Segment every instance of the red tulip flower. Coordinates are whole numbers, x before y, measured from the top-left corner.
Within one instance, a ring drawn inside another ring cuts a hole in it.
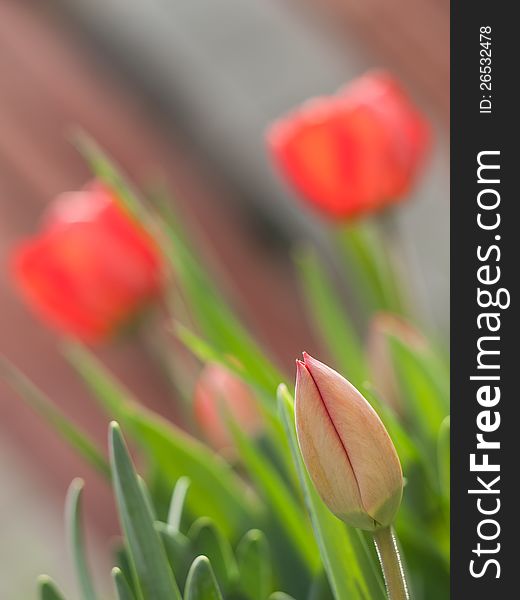
[[[313,99],[272,125],[268,133],[268,145],[276,163],[288,180],[309,203],[331,217],[349,219],[376,212],[403,199],[409,191],[420,167],[429,143],[429,125],[399,85],[389,74],[382,72],[371,72],[357,79],[334,96]]]
[[[233,440],[225,421],[226,411],[228,411],[231,418],[249,435],[259,434],[263,426],[263,420],[253,396],[247,385],[228,369],[217,363],[209,363],[204,368],[197,382],[194,395],[194,408],[196,420],[208,442],[217,450],[225,450],[233,447]]]
[[[15,282],[28,303],[45,322],[62,332],[89,342],[98,341],[114,333],[160,296],[163,286],[163,271],[161,255],[155,243],[139,223],[128,214],[113,191],[97,181],[81,191],[62,194],[51,204],[39,233],[16,248],[13,254],[13,271]]]

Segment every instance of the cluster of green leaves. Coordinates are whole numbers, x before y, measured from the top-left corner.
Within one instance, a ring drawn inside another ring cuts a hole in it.
[[[235,551],[212,519],[203,516],[197,519],[183,532],[183,513],[191,482],[186,478],[179,479],[173,491],[167,521],[160,521],[157,516],[147,486],[137,475],[118,425],[114,422],[110,424],[109,447],[111,476],[125,542],[117,551],[118,565],[111,571],[118,600],[138,600],[148,598],[159,600],[219,600],[226,598],[249,600],[282,599],[281,595],[273,591],[273,580],[269,547],[266,537],[260,530],[252,529],[244,534]],[[81,505],[83,481],[76,480],[70,485],[67,502],[67,520],[71,549],[82,600],[94,600],[98,598],[88,567],[81,525]],[[63,600],[63,596],[54,582],[44,575],[39,582],[41,599]]]
[[[191,250],[170,208],[142,201],[106,157],[89,141],[82,141],[82,150],[97,176],[115,189],[128,210],[154,233],[175,275],[175,292],[172,296],[172,333],[202,362],[215,361],[227,367],[250,386],[266,421],[263,434],[254,439],[244,433],[231,414],[225,415],[237,452],[231,464],[194,437],[145,408],[83,345],[67,344],[64,353],[110,418],[116,421],[146,461],[145,483],[136,475],[117,424],[110,427],[109,463],[93,443],[60,414],[39,390],[12,366],[3,364],[1,371],[27,400],[53,424],[80,453],[113,482],[124,539],[113,574],[118,600],[154,600],[182,598],[193,600],[218,599],[285,600],[384,600],[386,593],[371,537],[340,522],[325,506],[310,481],[300,453],[295,432],[293,400],[285,377],[239,320]],[[448,375],[443,356],[432,347],[420,354],[398,337],[389,339],[389,347],[404,406],[404,419],[392,412],[370,384],[370,371],[362,338],[323,263],[314,250],[306,248],[297,253],[296,263],[308,309],[331,365],[348,377],[364,394],[382,418],[396,446],[406,479],[403,503],[396,525],[415,599],[434,600],[447,596],[449,560],[449,418]],[[365,307],[404,310],[399,288],[389,273],[389,258],[362,226],[348,230],[342,242],[351,260]],[[81,485],[76,481],[69,492],[68,517],[82,600],[95,600],[96,596],[88,572],[79,521]],[[50,600],[62,598],[48,577],[40,581],[41,599]]]

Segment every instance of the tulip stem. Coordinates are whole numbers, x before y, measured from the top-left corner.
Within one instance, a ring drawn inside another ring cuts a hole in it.
[[[374,531],[374,540],[384,576],[388,596],[389,600],[410,600],[409,592],[395,534],[391,527],[386,527]]]

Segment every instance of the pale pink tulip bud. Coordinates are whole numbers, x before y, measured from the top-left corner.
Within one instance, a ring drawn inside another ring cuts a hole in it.
[[[381,420],[359,391],[337,372],[305,353],[302,361],[297,361],[297,374],[295,402],[296,427],[301,452],[309,474],[317,490],[330,510],[349,525],[366,530],[374,530],[391,524],[400,505],[403,486],[402,470],[395,448]]]
[[[202,371],[197,383],[194,394],[194,408],[196,421],[207,440],[216,450],[223,450],[233,446],[232,436],[226,423],[226,413],[248,434],[253,435],[260,433],[263,423],[257,404],[248,386],[237,376],[225,367],[217,363],[208,363]]]
[[[382,400],[388,404],[397,414],[403,416],[404,408],[396,372],[394,367],[390,345],[390,339],[395,338],[418,353],[423,353],[427,351],[428,346],[426,341],[419,331],[403,318],[394,314],[381,312],[377,314],[371,322],[367,342],[367,355],[371,379],[376,390],[380,395]]]

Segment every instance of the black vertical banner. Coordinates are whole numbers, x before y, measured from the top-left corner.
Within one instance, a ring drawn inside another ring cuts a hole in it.
[[[452,398],[452,511],[451,515],[452,599],[520,599],[520,430],[517,417],[520,400],[520,331],[517,302],[520,272],[520,152],[514,140],[518,140],[520,31],[514,17],[515,3],[474,0],[452,0],[451,11],[451,245]]]

